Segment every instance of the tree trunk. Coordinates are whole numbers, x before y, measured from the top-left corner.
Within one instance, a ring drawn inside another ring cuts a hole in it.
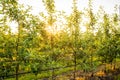
[[[18,80],[18,75],[19,67],[19,63],[17,63],[16,68],[16,80]]]

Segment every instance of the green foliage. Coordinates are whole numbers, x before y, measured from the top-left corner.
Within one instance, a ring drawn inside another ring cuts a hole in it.
[[[0,15],[2,15],[2,17],[0,17],[0,76],[7,76],[13,74],[17,74],[21,72],[31,72],[31,74],[29,75],[19,76],[21,80],[25,79],[26,80],[31,80],[44,77],[51,77],[51,75],[53,75],[62,74],[63,72],[80,70],[89,71],[95,70],[101,63],[111,63],[116,60],[120,58],[120,34],[119,30],[120,28],[118,23],[120,22],[118,19],[118,14],[116,13],[112,15],[107,14],[101,9],[100,13],[104,13],[102,14],[95,14],[93,11],[92,6],[92,2],[93,1],[89,0],[89,8],[87,9],[87,13],[84,13],[84,11],[79,11],[77,8],[77,2],[78,1],[74,0],[73,1],[72,13],[70,15],[66,15],[55,10],[55,4],[54,0],[43,0],[43,2],[46,8],[48,15],[43,14],[42,12],[39,16],[35,16],[29,13],[30,8],[24,10],[24,6],[23,8],[17,1],[17,0],[1,0],[0,3],[2,10],[0,10]],[[13,22],[13,21],[17,23],[18,24],[16,33],[13,33],[10,26],[7,22]],[[52,69],[57,67],[61,67],[70,66],[70,65],[74,65],[74,67],[57,70],[50,70],[47,72],[41,71],[47,69]],[[85,24],[82,23],[82,18],[86,15],[89,20],[88,22],[84,22]],[[85,25],[87,30],[86,32],[81,32],[81,28],[80,27],[81,25]],[[47,31],[46,29],[49,25],[51,29],[55,29],[54,32]],[[57,27],[64,27],[63,29],[59,31],[54,34],[55,31],[57,31]],[[17,79],[18,75],[15,75],[16,79]],[[102,22],[98,21],[102,20]],[[62,17],[63,19],[60,18]],[[81,65],[76,65],[79,64]]]

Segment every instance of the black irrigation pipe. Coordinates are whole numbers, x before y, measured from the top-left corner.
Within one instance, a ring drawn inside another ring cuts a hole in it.
[[[37,71],[34,71],[34,73],[37,72],[41,72],[53,70],[62,69],[70,67],[74,67],[76,65],[71,65],[62,67],[50,68]],[[8,77],[18,75],[26,74],[33,73],[33,71],[30,71],[26,72],[20,72],[17,74],[12,74],[1,76],[0,74],[0,77]],[[79,65],[78,63],[77,65]]]
[[[12,74],[4,76],[0,76],[0,78],[2,78],[5,77],[3,78],[12,77],[16,75],[20,75],[25,74],[34,73],[31,71],[27,71],[29,72],[20,72],[17,74]],[[45,69],[38,71],[34,71],[37,72],[42,72],[51,70],[55,69],[53,70],[57,69],[61,69],[62,67],[62,69],[70,67],[74,67],[76,65],[68,65],[70,66],[61,67],[53,68]],[[68,72],[63,72],[63,73],[52,76],[55,78],[60,75],[65,75],[69,73],[74,73],[74,71],[66,71]],[[93,72],[93,77],[105,78],[114,76],[115,75],[108,76],[110,75],[106,76],[100,76],[94,75],[94,74]],[[83,77],[83,76],[86,77],[90,77],[92,76],[81,74],[79,74],[79,78],[80,76]],[[52,77],[50,76],[48,77],[43,77],[39,79],[46,79]],[[75,71],[78,72],[82,72],[80,71]],[[79,65],[78,63],[77,66]]]
[[[37,71],[34,71],[35,74],[37,72],[37,73],[46,71],[55,70],[62,69],[70,67],[75,67],[75,65],[70,65],[61,67],[52,68],[44,69]],[[27,72],[20,72],[16,74],[12,74],[1,76],[0,74],[0,77],[2,77],[6,78],[12,76],[26,74],[33,73],[33,71],[29,71]],[[38,59],[24,59],[29,61],[31,60],[34,61],[42,61]],[[18,61],[12,60],[14,61],[7,61],[10,62],[16,62],[20,61],[19,59]],[[76,64],[76,66],[81,65],[81,63],[77,63],[79,64]],[[68,72],[63,72],[63,74],[66,73]],[[73,70],[71,73],[74,72]],[[25,61],[23,60],[21,60],[21,61]],[[5,61],[4,60],[4,62],[5,62]],[[59,74],[58,73],[58,75],[59,75]],[[61,75],[61,74],[60,73],[60,75]]]

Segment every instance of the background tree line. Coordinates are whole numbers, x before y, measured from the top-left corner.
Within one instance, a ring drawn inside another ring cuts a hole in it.
[[[88,8],[83,11],[78,10],[77,7],[77,1],[73,0],[72,14],[68,15],[67,15],[63,12],[57,11],[55,8],[55,4],[54,0],[43,0],[44,6],[46,7],[47,15],[41,12],[39,16],[35,16],[29,13],[30,9],[30,6],[28,9],[24,10],[24,6],[20,5],[17,1],[18,0],[4,0],[0,1],[0,2],[0,9],[1,7],[0,14],[0,67],[0,75],[3,76],[10,74],[12,74],[27,71],[31,71],[37,75],[41,74],[45,75],[44,73],[40,72],[40,70],[50,68],[62,67],[64,66],[75,65],[75,67],[68,69],[71,70],[75,70],[73,71],[81,70],[86,71],[95,70],[100,64],[104,64],[111,63],[119,61],[120,55],[120,23],[119,16],[117,13],[117,6],[115,9],[115,13],[111,15],[106,13],[101,7],[97,13],[93,12],[92,2],[93,1],[89,0]],[[17,32],[15,33],[12,32],[10,25],[8,25],[8,22],[14,22],[19,25],[17,27]],[[85,26],[87,31],[83,32],[82,33],[81,26]],[[54,71],[45,73],[51,75],[55,74],[56,71],[52,70]],[[59,26],[61,30],[56,32],[56,31]],[[84,21],[84,18],[86,18],[90,21]],[[18,75],[16,75],[16,79],[18,79]],[[51,29],[47,30],[49,26],[50,28]],[[77,64],[81,64],[78,67]]]

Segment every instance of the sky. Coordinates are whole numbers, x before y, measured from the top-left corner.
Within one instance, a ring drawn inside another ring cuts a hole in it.
[[[108,13],[110,14],[114,12],[114,6],[116,5],[120,5],[120,0],[92,0],[93,4],[93,11],[96,12],[99,8],[99,6],[103,6],[104,10]],[[42,0],[19,0],[20,5],[21,4],[24,4],[25,6],[29,5],[32,6],[32,9],[31,13],[35,15],[38,15],[40,11],[41,12],[45,12],[45,7],[43,5]],[[62,10],[66,12],[68,15],[72,10],[71,9],[72,5],[72,1],[74,0],[55,0],[56,11],[57,10],[62,11]],[[77,0],[77,5],[79,10],[83,10],[83,9],[88,7],[88,0]]]
[[[114,13],[114,9],[115,5],[119,5],[118,6],[120,5],[120,0],[92,0],[93,6],[92,4],[93,8],[93,12],[97,12],[100,6],[102,6],[106,13],[110,14]],[[28,5],[32,7],[32,9],[30,13],[32,13],[34,15],[39,15],[40,12],[46,12],[45,9],[45,7],[43,3],[42,4],[42,0],[18,0],[19,4],[22,4],[27,8]],[[74,0],[54,0],[55,2],[56,10],[61,11],[63,11],[67,13],[65,14],[70,14],[72,11],[72,1]],[[77,0],[77,6],[79,10],[83,10],[83,9],[88,7],[88,0]],[[17,24],[14,22],[12,22],[8,25],[13,26],[11,27],[13,31],[16,31]],[[119,13],[120,14],[118,10],[117,13]],[[84,31],[84,28],[83,29]]]

